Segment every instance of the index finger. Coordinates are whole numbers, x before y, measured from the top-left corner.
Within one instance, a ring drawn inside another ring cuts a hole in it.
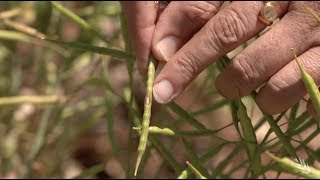
[[[145,75],[147,71],[147,67],[149,55],[150,55],[151,43],[156,21],[157,15],[157,4],[153,1],[122,1],[121,4],[124,14],[127,20],[128,28],[132,46],[137,58],[138,68],[141,74]]]

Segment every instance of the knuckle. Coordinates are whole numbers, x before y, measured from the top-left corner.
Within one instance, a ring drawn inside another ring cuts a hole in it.
[[[265,112],[269,114],[275,114],[280,113],[284,111],[295,104],[305,95],[303,82],[299,80],[295,83],[294,87],[293,89],[292,83],[290,80],[290,84],[286,78],[287,74],[283,74],[280,76],[274,76],[271,78],[263,89],[259,91],[260,97],[258,94],[257,99],[257,105]],[[278,102],[276,103],[273,102]]]
[[[320,28],[320,26],[316,27],[310,23],[310,18],[305,15],[302,14],[304,13],[296,12],[291,12],[290,16],[296,20],[293,22],[289,22],[291,27],[292,27],[292,31],[295,31],[296,36],[292,37],[295,41],[300,42],[304,42],[313,43],[317,41],[317,40],[315,37],[319,36]]]
[[[287,87],[289,86],[285,81],[280,78],[271,78],[268,83],[267,86],[269,86],[269,89],[271,93],[275,93],[277,94],[284,93],[285,95],[285,92],[284,92],[286,88]]]
[[[246,55],[242,53],[234,58],[231,62],[230,66],[231,70],[233,73],[236,80],[235,83],[236,83],[238,87],[245,87],[249,88],[250,84],[255,84],[257,80],[260,76],[256,71],[254,67],[247,61],[250,60],[249,56]]]
[[[206,2],[202,1],[202,2],[191,3],[188,7],[184,12],[186,17],[192,24],[203,25],[214,15],[217,11],[218,10],[216,6]]]
[[[245,17],[243,17],[242,12],[239,12],[231,9],[228,11],[229,12],[222,15],[217,18],[217,24],[213,24],[212,27],[212,33],[217,34],[215,35],[217,44],[217,41],[221,48],[226,47],[227,47],[236,43],[240,40],[244,38],[246,36],[245,29]]]
[[[197,57],[196,59],[195,56],[187,54],[184,54],[177,58],[177,59],[175,62],[175,63],[177,66],[179,72],[186,80],[190,80],[194,78],[198,71],[199,70],[198,65],[196,62],[197,61]]]
[[[309,1],[309,2],[298,1],[296,2],[292,2],[289,7],[289,10],[291,15],[296,17],[296,21],[299,22],[308,24],[319,27],[319,23],[315,20],[317,19],[304,7],[307,7],[311,9],[316,13],[318,14],[320,11],[320,2],[313,2]]]
[[[281,104],[280,101],[277,105],[281,107],[283,107],[287,105],[285,104],[290,104],[290,102],[297,98],[302,98],[304,95],[305,94],[303,90],[304,90],[304,84],[302,80],[297,79],[296,85],[296,88],[292,88],[292,82],[290,83],[288,82],[286,76],[289,74],[285,74],[281,76],[275,76],[271,78],[270,79],[267,84],[266,87],[267,87],[265,93],[269,95],[273,100],[282,99],[288,99],[287,101],[283,101]]]
[[[310,8],[316,13],[320,13],[320,3],[318,2],[304,2],[300,1],[302,2],[294,2],[290,4],[289,11],[286,16],[287,16],[293,19],[294,18],[295,20],[293,25],[296,27],[300,34],[306,35],[305,36],[309,35],[309,39],[315,39],[316,41],[316,38],[312,38],[320,31],[320,25],[319,23],[313,15],[304,7],[305,5]]]

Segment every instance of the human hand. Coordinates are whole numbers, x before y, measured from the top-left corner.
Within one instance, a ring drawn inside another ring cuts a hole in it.
[[[143,75],[145,75],[147,70],[147,65],[150,54],[151,43],[158,11],[158,6],[152,1],[121,1],[122,10],[126,19],[129,33],[134,52],[135,52],[139,72]]]
[[[190,39],[192,35],[198,31],[218,10],[222,2],[212,1],[214,2],[208,1],[195,2],[190,1],[182,2],[171,2],[167,7],[167,3],[160,1],[156,3],[153,1],[122,1],[121,3],[124,14],[127,20],[129,32],[132,41],[132,45],[137,58],[137,66],[141,75],[146,75],[147,67],[151,49],[153,33],[157,32],[153,39],[154,48],[158,46],[155,44],[165,37],[174,37],[174,39],[166,39],[167,43],[163,47],[163,52],[167,54],[163,57],[156,49],[154,52],[158,60],[166,60],[169,58],[169,54],[173,54],[184,44]],[[175,40],[178,42],[173,42]]]
[[[319,45],[320,35],[320,23],[305,9],[304,5],[306,5],[318,13],[320,12],[320,2],[279,2],[281,10],[280,13],[281,20],[263,35],[251,44],[239,54],[233,58],[224,71],[220,73],[216,80],[216,87],[220,94],[227,98],[232,99],[237,98],[239,89],[240,96],[248,95],[251,91],[266,83],[259,91],[257,96],[256,101],[261,110],[268,114],[274,114],[282,112],[295,104],[307,93],[302,80],[299,69],[294,59],[291,49],[293,47],[307,72],[313,77],[318,86],[320,83],[320,49]],[[160,17],[155,29],[152,45],[152,50],[157,59],[168,61],[165,66],[156,78],[153,92],[156,100],[160,103],[167,103],[175,99],[191,82],[194,78],[210,64],[262,31],[267,26],[258,17],[264,4],[262,1],[244,2],[238,2],[234,1],[228,5],[214,16],[185,44],[180,49],[171,44],[166,46],[171,50],[165,51],[171,55],[166,58],[157,47],[157,37],[163,37],[167,33],[159,30],[158,29],[158,23],[160,27]],[[182,23],[172,23],[168,29],[177,29]]]

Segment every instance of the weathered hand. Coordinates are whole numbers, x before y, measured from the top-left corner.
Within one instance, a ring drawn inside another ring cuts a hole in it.
[[[307,72],[312,76],[317,84],[320,85],[320,49],[319,45],[320,39],[320,23],[306,10],[304,5],[306,5],[318,13],[320,12],[320,3],[307,1],[305,2],[288,2],[280,1],[281,12],[280,14],[281,20],[268,31],[255,41],[239,54],[233,58],[229,65],[216,79],[216,88],[222,95],[230,99],[237,98],[237,88],[242,96],[248,95],[251,91],[266,83],[259,91],[257,97],[257,104],[263,111],[269,114],[273,114],[281,112],[295,104],[307,93],[303,83],[299,70],[292,53],[291,48],[294,48]],[[155,99],[160,103],[167,103],[175,99],[190,83],[193,79],[211,63],[215,62],[219,58],[231,51],[263,30],[266,26],[258,17],[264,4],[262,1],[244,2],[238,2],[234,1],[228,5],[214,16],[189,40],[192,35],[189,34],[189,30],[192,25],[192,21],[186,20],[182,21],[176,20],[172,17],[169,22],[162,22],[161,19],[166,10],[164,11],[156,25],[153,39],[152,48],[153,52],[158,59],[168,61],[155,80],[154,91]],[[173,40],[168,40],[164,50],[160,50],[157,42],[165,36],[172,36],[179,40],[175,44]],[[173,15],[179,11],[172,11],[167,13]],[[198,28],[191,28],[192,32],[197,31]],[[189,35],[178,36],[185,33]],[[171,2],[167,8],[171,7]]]
[[[234,49],[260,32],[267,26],[258,17],[264,5],[264,1],[244,2],[232,2],[219,12],[218,11],[224,1],[216,2],[205,1],[197,2],[170,2],[167,6],[159,2],[121,2],[128,22],[129,30],[137,60],[140,73],[145,74],[151,49],[157,60],[168,61],[155,80],[154,91],[155,99],[160,103],[167,103],[175,99],[207,66]],[[236,98],[238,88],[241,96],[247,95],[253,90],[264,84],[257,96],[257,103],[262,110],[270,115],[281,112],[295,104],[307,93],[302,81],[298,67],[293,59],[293,55],[290,49],[294,48],[307,72],[314,78],[316,83],[320,85],[320,64],[317,60],[320,56],[319,46],[320,26],[314,17],[305,9],[304,4],[320,13],[320,2],[292,2],[284,1],[279,2],[281,11],[279,15],[281,20],[267,32],[251,44],[239,54],[233,58],[229,65],[216,79],[216,87],[220,94],[230,99]]]

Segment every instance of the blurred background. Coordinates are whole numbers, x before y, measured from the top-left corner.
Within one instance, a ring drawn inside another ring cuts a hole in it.
[[[133,96],[140,114],[142,114],[145,89],[144,79],[140,77],[134,64],[131,73],[129,63],[124,59],[98,54],[86,49],[71,48],[39,39],[44,36],[63,41],[81,42],[86,45],[106,47],[124,51],[126,47],[120,21],[121,8],[119,2],[93,1],[74,1],[60,2],[63,6],[79,16],[99,32],[100,39],[84,28],[52,7],[51,2],[16,1],[0,1],[0,157],[0,178],[32,177],[37,178],[132,178],[136,157],[136,152],[139,141],[139,134],[133,130],[132,116],[126,100]],[[179,167],[175,167],[165,160],[163,153],[159,153],[159,146],[155,147],[149,143],[138,177],[147,178],[176,178],[178,174],[175,169],[184,168],[193,151],[199,156],[225,142],[241,141],[234,125],[227,100],[218,94],[214,86],[214,80],[218,72],[217,64],[213,64],[202,73],[175,102],[190,113],[209,129],[220,130],[213,135],[180,137],[158,136],[159,141],[177,161]],[[244,176],[248,163],[241,163],[247,160],[245,148],[234,151],[235,145],[231,143],[225,145],[203,164],[214,177],[224,177],[235,178]],[[169,127],[185,131],[194,129],[186,123],[169,108],[153,102],[151,124],[161,127]],[[250,98],[244,98],[248,113],[254,125],[261,121],[262,114]],[[258,142],[262,141],[270,127],[267,123],[262,123],[256,131]],[[319,151],[320,136],[315,135],[306,147],[315,153]],[[294,137],[302,140],[309,136],[317,126],[312,122],[306,129]],[[309,122],[309,115],[305,113],[305,104],[303,100],[296,108],[296,117],[302,116]],[[242,50],[246,45],[255,40],[255,37],[227,55],[231,58]],[[277,153],[283,147],[275,140],[271,150]],[[313,156],[309,163],[319,168],[319,156]],[[298,154],[305,160],[311,156],[303,148]],[[267,171],[264,176],[271,178],[277,177],[277,171]],[[270,162],[270,158],[262,153],[262,163],[266,165]],[[287,121],[290,116],[289,112],[278,122],[281,124]],[[280,177],[289,178],[297,176],[282,173]],[[271,133],[268,140],[275,139],[275,134]],[[186,146],[193,150],[189,153]],[[164,65],[160,64],[157,72]],[[287,129],[286,124],[280,128]]]

